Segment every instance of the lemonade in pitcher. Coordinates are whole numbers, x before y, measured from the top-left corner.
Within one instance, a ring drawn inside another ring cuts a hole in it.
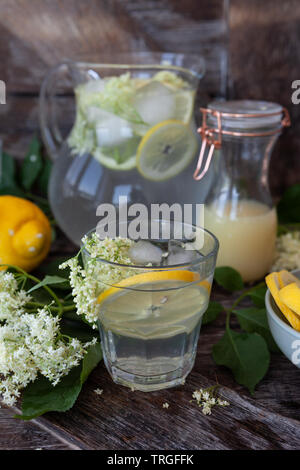
[[[50,203],[59,225],[74,242],[79,244],[81,236],[97,224],[96,210],[100,203],[111,203],[118,207],[118,197],[126,196],[129,204],[142,203],[149,207],[151,203],[199,203],[203,201],[209,187],[209,177],[199,185],[193,180],[192,175],[199,148],[199,143],[194,114],[194,104],[197,87],[203,72],[203,60],[197,56],[191,59],[181,54],[136,54],[130,58],[132,65],[92,64],[76,62],[65,63],[50,72],[43,85],[41,93],[41,124],[44,140],[54,160],[49,189]],[[52,110],[60,103],[58,98],[54,99],[54,91],[59,74],[65,83],[69,80],[75,99],[75,112],[71,128],[65,131],[65,139],[61,135],[60,130],[66,124],[55,121],[59,116],[63,122],[64,113]]]

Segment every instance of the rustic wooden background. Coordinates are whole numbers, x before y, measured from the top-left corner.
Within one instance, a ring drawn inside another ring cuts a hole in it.
[[[5,81],[7,86],[7,105],[0,105],[0,135],[4,141],[4,148],[17,157],[22,157],[30,137],[38,128],[37,98],[41,82],[48,68],[66,57],[91,56],[101,59],[102,54],[120,52],[132,50],[150,50],[201,53],[204,47],[203,38],[205,34],[201,22],[209,5],[209,12],[217,10],[222,0],[99,0],[0,0],[0,79]],[[276,147],[272,161],[270,176],[271,186],[274,196],[279,195],[287,186],[300,180],[300,161],[298,157],[300,150],[300,107],[291,103],[291,82],[300,77],[300,0],[231,0],[228,17],[230,30],[228,45],[229,49],[230,67],[228,96],[238,98],[251,98],[273,100],[287,106],[292,116],[293,126],[285,132]],[[211,47],[206,42],[206,49]]]

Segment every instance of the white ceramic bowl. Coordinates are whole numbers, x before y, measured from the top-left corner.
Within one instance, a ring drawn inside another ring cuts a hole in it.
[[[277,306],[268,288],[266,293],[265,302],[269,326],[275,341],[278,346],[285,356],[295,365],[300,369],[300,333],[293,329],[287,321]],[[293,272],[296,276],[300,278],[300,270],[298,270]]]

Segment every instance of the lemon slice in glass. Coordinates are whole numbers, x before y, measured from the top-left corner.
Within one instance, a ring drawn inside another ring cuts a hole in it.
[[[105,167],[114,170],[118,170],[122,171],[134,169],[136,165],[136,154],[138,145],[140,141],[140,137],[135,137],[122,144],[117,146],[107,147],[97,147],[93,154],[96,159]]]
[[[175,92],[175,113],[176,119],[180,120],[186,124],[188,124],[191,120],[193,111],[194,99],[194,93],[193,91],[185,90],[179,91],[179,90]]]
[[[144,178],[155,181],[164,181],[177,175],[191,162],[195,155],[197,150],[198,144],[196,137],[190,127],[178,120],[166,120],[152,127],[145,135],[138,146],[137,153],[137,158],[136,162],[138,171]]]
[[[120,288],[128,288],[143,284],[149,283],[153,283],[167,281],[180,281],[188,283],[195,282],[200,278],[199,274],[191,271],[183,270],[170,270],[166,271],[159,271],[147,272],[131,276],[120,281],[114,286],[109,288],[103,292],[98,296],[97,303],[101,303],[108,297],[120,291]]]

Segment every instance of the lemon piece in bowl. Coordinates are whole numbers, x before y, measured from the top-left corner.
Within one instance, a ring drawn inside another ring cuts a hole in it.
[[[279,290],[279,296],[280,300],[294,312],[298,315],[300,316],[300,288],[298,284],[296,283],[291,283]]]
[[[282,288],[290,284],[291,283],[296,283],[300,288],[300,279],[288,271],[287,270],[283,270],[279,272],[278,273],[278,277],[280,288]]]
[[[279,294],[280,290],[280,286],[279,282],[278,273],[274,272],[270,274],[265,278],[267,285],[276,304],[282,313],[291,325],[295,330],[300,331],[300,317],[294,312],[284,303],[282,301]]]

